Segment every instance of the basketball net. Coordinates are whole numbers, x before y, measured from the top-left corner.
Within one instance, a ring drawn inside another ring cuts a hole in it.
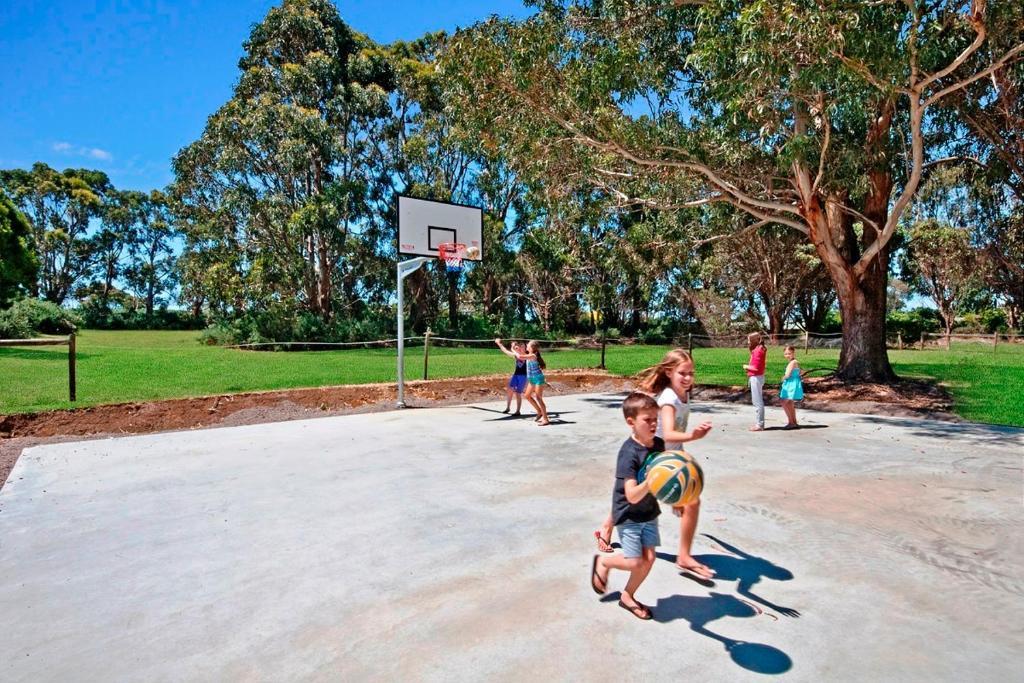
[[[438,247],[439,258],[444,261],[448,272],[461,272],[463,269],[463,260],[466,250],[466,245],[459,243],[441,243]]]

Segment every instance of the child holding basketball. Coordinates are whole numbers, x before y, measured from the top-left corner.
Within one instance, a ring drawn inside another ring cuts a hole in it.
[[[797,421],[795,409],[795,402],[803,399],[802,374],[799,363],[795,356],[795,346],[785,346],[784,355],[788,363],[780,389],[779,396],[784,411],[787,417],[787,423],[784,429],[798,429],[799,425]]]
[[[636,592],[649,573],[655,561],[655,550],[660,541],[657,518],[660,513],[660,508],[647,483],[638,482],[639,473],[649,455],[664,450],[664,442],[656,433],[658,425],[658,405],[649,395],[633,391],[622,404],[623,414],[632,434],[622,445],[618,454],[612,500],[612,517],[619,535],[622,552],[611,555],[594,554],[591,571],[591,586],[597,594],[602,595],[607,592],[610,570],[615,569],[630,572],[618,604],[639,619],[650,620],[654,616],[649,608],[636,600]]]
[[[657,436],[664,440],[666,450],[678,450],[683,448],[683,444],[704,438],[712,427],[711,421],[704,421],[691,430],[687,431],[690,410],[689,395],[694,379],[694,363],[688,352],[682,349],[675,349],[668,352],[659,364],[641,373],[639,389],[656,397],[658,412]],[[673,510],[680,518],[680,543],[676,563],[679,568],[706,579],[714,576],[714,571],[691,556],[692,543],[699,518],[700,501]],[[600,530],[595,532],[600,550],[610,552],[611,517],[608,517]]]
[[[521,415],[522,396],[527,383],[526,361],[519,358],[521,347],[518,342],[513,342],[510,346],[511,350],[505,348],[501,343],[500,338],[495,341],[503,353],[516,361],[514,371],[508,382],[506,389],[507,398],[506,407],[503,412],[509,413],[512,399],[514,395],[516,402],[516,411],[512,414],[516,416]]]

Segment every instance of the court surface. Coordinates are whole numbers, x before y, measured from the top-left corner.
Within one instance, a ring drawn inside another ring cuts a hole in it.
[[[497,413],[503,404],[405,411],[43,446],[25,451],[0,495],[0,679],[5,681],[364,680],[701,680],[1006,680],[1019,677],[1024,640],[1024,432],[1015,429],[802,411],[807,430],[749,433],[750,406],[697,404],[690,422],[709,417],[716,425],[709,437],[693,446],[708,476],[695,554],[719,571],[714,585],[700,585],[672,568],[679,528],[673,515],[663,514],[660,558],[637,596],[654,610],[655,622],[641,622],[615,604],[626,576],[613,573],[609,595],[601,601],[588,584],[595,528],[609,507],[614,457],[626,432],[615,394],[550,397],[555,424],[545,428]],[[769,408],[769,423],[783,424],[782,412]]]

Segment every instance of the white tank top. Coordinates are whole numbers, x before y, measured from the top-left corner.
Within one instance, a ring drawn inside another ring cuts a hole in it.
[[[666,387],[656,399],[659,409],[659,417],[656,435],[663,438],[664,431],[661,416],[661,408],[666,405],[672,405],[675,409],[675,420],[674,431],[686,432],[690,410],[689,402],[683,402],[671,387]],[[683,449],[683,442],[666,442],[665,446],[667,450],[678,450]]]

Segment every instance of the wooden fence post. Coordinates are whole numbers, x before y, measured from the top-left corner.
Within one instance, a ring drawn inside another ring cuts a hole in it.
[[[805,336],[804,351],[807,352],[809,348],[809,331],[805,329]]]
[[[68,338],[69,360],[69,400],[76,403],[76,335],[72,332]]]
[[[925,332],[922,331],[920,337],[920,350],[924,350],[925,346]]]
[[[605,358],[606,360],[606,346],[607,338],[606,334],[602,335],[601,348],[601,357],[600,362],[599,369],[606,369]]]
[[[429,340],[432,333],[429,326],[424,335],[423,377],[424,381],[428,379],[429,353]]]
[[[688,333],[688,352],[691,357],[692,357],[693,350],[692,339],[692,333]]]
[[[904,347],[903,346],[902,334],[899,331],[897,334],[897,344],[898,350],[902,351]]]
[[[993,335],[993,351],[995,352],[998,342],[998,332],[994,332]]]

